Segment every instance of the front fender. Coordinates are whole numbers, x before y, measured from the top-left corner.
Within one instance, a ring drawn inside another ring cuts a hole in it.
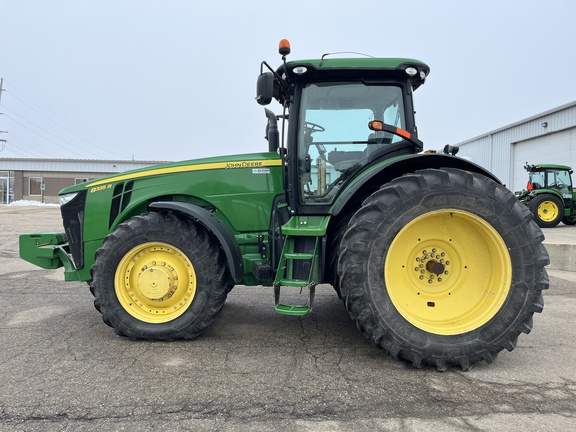
[[[159,202],[154,202],[149,205],[149,209],[154,211],[163,210],[167,210],[178,211],[186,214],[197,220],[216,236],[226,256],[231,275],[235,282],[239,282],[244,276],[242,253],[238,244],[234,236],[226,225],[211,212],[208,210],[190,203],[171,201],[163,201]]]

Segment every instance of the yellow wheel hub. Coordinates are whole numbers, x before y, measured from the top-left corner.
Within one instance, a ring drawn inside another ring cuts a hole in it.
[[[549,222],[553,221],[557,218],[559,213],[559,209],[557,205],[552,201],[546,200],[541,203],[537,208],[538,216],[542,221]]]
[[[413,325],[427,332],[444,335],[454,335],[474,330],[489,321],[501,308],[509,292],[512,275],[511,259],[505,243],[493,227],[479,216],[464,211],[448,209],[426,213],[407,224],[398,234],[390,246],[384,266],[384,274],[389,295],[398,312]]]
[[[162,323],[170,321],[182,315],[191,304],[196,292],[196,277],[193,265],[182,251],[168,244],[159,242],[153,242],[140,245],[132,249],[123,257],[118,266],[115,276],[115,292],[122,307],[132,316],[142,321],[150,323]]]

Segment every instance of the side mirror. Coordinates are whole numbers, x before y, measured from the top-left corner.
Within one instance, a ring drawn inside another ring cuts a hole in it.
[[[272,101],[274,89],[274,77],[271,72],[267,72],[259,75],[257,82],[257,90],[256,101],[261,105],[268,105]]]

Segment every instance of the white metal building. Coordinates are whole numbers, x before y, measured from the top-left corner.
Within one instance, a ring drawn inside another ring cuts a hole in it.
[[[569,103],[548,111],[536,115],[457,144],[460,148],[458,156],[470,158],[474,162],[493,172],[512,191],[519,190],[525,187],[527,182],[527,174],[524,168],[525,163],[534,164],[554,163],[571,166],[576,172],[576,101]]]

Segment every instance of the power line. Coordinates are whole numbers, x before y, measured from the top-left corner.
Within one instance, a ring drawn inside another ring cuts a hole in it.
[[[21,98],[15,95],[13,91],[2,89],[3,79],[0,83],[0,89],[7,92],[12,97],[33,111],[69,134],[89,144],[92,148],[100,150],[120,159],[125,159],[125,157],[109,148],[113,146],[70,122],[54,111],[39,102],[14,86],[11,83],[9,87],[14,89],[30,100],[63,120],[70,125],[99,140],[106,144],[108,148],[99,145],[83,137],[46,115],[38,109],[31,105]],[[73,147],[69,149],[41,134],[17,120],[12,116],[6,115],[7,118],[45,140],[53,144],[71,152],[77,156],[82,157],[78,151],[85,153],[91,158],[98,159],[102,159],[101,154],[96,154],[69,141],[39,126],[18,113],[2,104],[5,109],[33,127],[54,138]]]
[[[120,154],[112,152],[107,148],[105,148],[81,136],[55,121],[24,101],[24,100],[15,95],[14,93],[8,90],[4,90],[13,97],[38,114],[45,118],[52,123],[61,128],[72,135],[103,151],[111,153],[120,158],[123,158]],[[39,103],[40,102],[34,101],[53,113],[60,117],[73,126],[81,130],[86,133],[90,134],[89,133],[76,125],[72,124],[62,117],[48,108]],[[104,141],[96,137],[96,138],[104,142]],[[111,146],[110,144],[106,143],[107,145]],[[21,93],[26,94],[19,90]],[[33,100],[33,99],[26,95],[28,97]]]
[[[55,158],[66,158],[60,153],[51,148],[47,148],[37,144],[31,141],[26,138],[16,134],[12,133],[10,135],[10,143],[14,142],[14,143],[19,145],[24,149],[20,150],[15,148],[12,146],[6,148],[11,152],[16,153],[24,157],[46,157],[47,154]]]
[[[25,125],[14,118],[6,114],[5,114],[7,118],[11,119],[14,122],[18,124],[36,135],[37,135],[43,139],[59,147],[72,152],[77,156],[82,158],[84,156],[63,146],[57,142],[47,138],[44,136],[35,131],[31,128]],[[46,132],[53,136],[55,135],[48,133],[50,132],[44,131]],[[37,127],[42,130],[44,129]]]

